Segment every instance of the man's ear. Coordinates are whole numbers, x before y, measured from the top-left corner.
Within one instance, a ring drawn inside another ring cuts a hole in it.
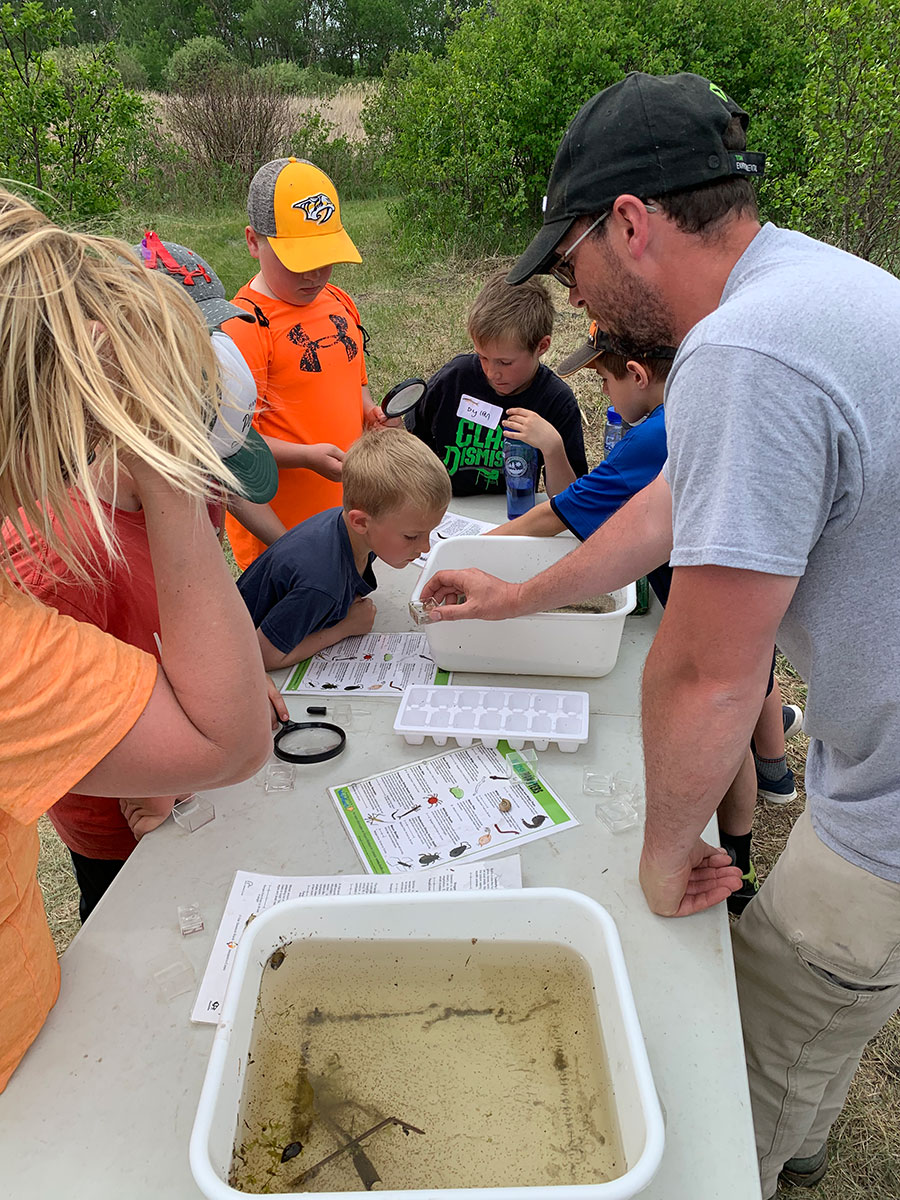
[[[615,199],[610,213],[609,227],[616,230],[629,257],[635,260],[641,259],[646,251],[650,233],[648,212],[644,202],[633,195],[625,193]]]
[[[367,513],[362,510],[356,509],[351,510],[345,510],[345,519],[352,530],[358,535],[363,536],[367,535],[371,518]]]
[[[629,360],[626,364],[626,368],[633,382],[642,390],[646,389],[649,385],[651,381],[649,372],[646,365],[635,360]]]

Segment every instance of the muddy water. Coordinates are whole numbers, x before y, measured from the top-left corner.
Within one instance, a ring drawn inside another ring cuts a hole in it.
[[[601,614],[614,612],[620,603],[613,594],[604,594],[599,596],[569,605],[564,606],[548,611],[552,612],[590,614]]]
[[[626,1170],[612,1107],[608,1070],[597,1023],[589,973],[581,957],[567,948],[545,945],[472,941],[297,942],[274,954],[263,974],[230,1181],[246,1193],[361,1191],[369,1189],[458,1188],[594,1183],[617,1177]],[[317,1169],[319,1162],[389,1118],[394,1119]]]

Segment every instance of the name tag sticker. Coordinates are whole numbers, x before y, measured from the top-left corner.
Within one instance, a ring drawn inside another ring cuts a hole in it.
[[[503,413],[503,408],[462,393],[456,416],[493,430],[497,428]]]

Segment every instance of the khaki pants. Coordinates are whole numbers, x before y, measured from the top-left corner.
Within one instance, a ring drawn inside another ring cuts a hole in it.
[[[900,887],[851,864],[825,846],[815,834],[807,812],[796,823],[780,860],[735,927],[733,943],[763,1198],[774,1197],[780,1169],[789,1158],[811,1156],[826,1142],[829,1130],[840,1111],[864,1046],[900,1006]]]

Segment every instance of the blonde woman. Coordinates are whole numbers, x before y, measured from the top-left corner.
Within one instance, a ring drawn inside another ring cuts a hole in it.
[[[93,563],[79,530],[85,510],[114,555],[114,538],[88,469],[90,461],[127,466],[145,514],[159,602],[162,661],[41,605],[0,578],[0,1091],[38,1032],[58,993],[59,972],[35,877],[38,841],[34,822],[59,796],[72,789],[90,795],[124,797],[161,796],[235,782],[257,770],[271,747],[265,679],[253,625],[227,570],[204,504],[210,475],[237,487],[206,439],[206,423],[215,403],[219,367],[199,310],[154,272],[148,272],[118,243],[61,230],[24,201],[0,190],[0,515],[22,532],[22,516],[73,571],[90,580]],[[77,507],[69,488],[76,481],[79,497]]]

